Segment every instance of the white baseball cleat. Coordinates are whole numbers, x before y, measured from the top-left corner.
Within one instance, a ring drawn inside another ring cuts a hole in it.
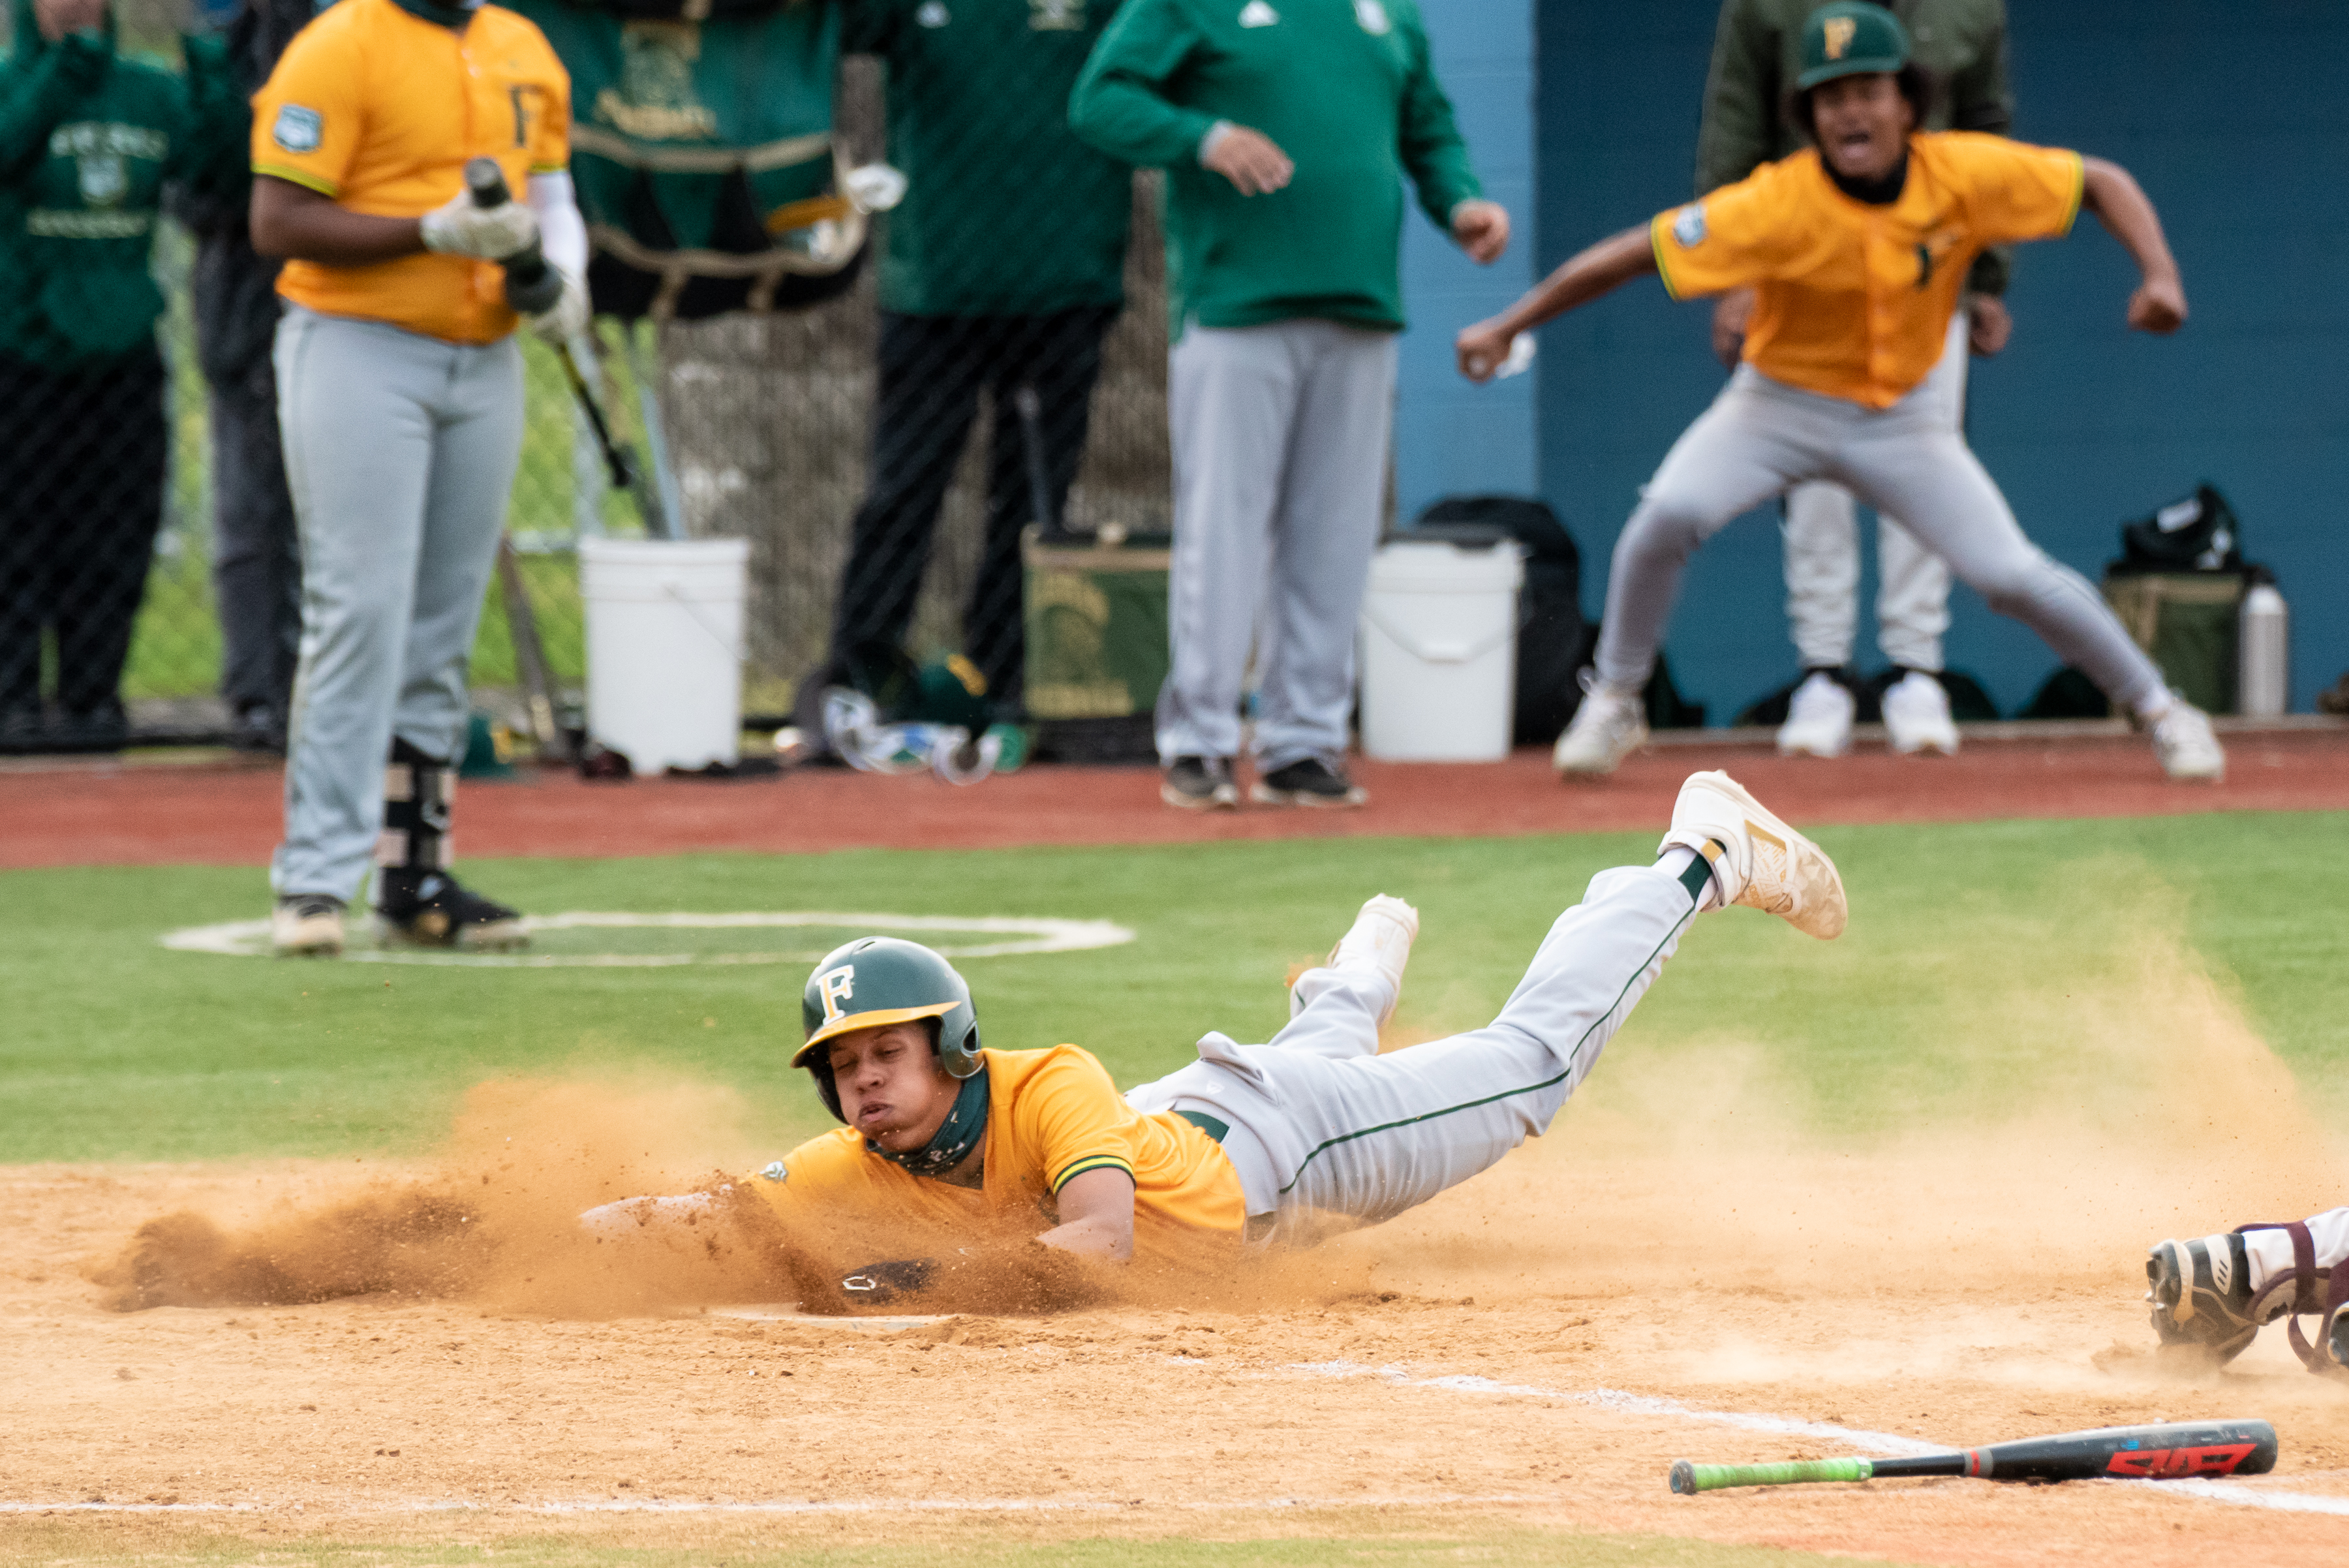
[[[2213,731],[2208,714],[2182,701],[2178,701],[2152,725],[2152,739],[2157,757],[2168,777],[2180,781],[2222,782],[2225,771],[2225,753]]]
[[[1391,1017],[1400,995],[1401,985],[1420,920],[1416,909],[1403,900],[1381,894],[1366,900],[1353,924],[1333,947],[1323,967],[1330,970],[1376,972],[1388,982],[1388,1000],[1378,1019],[1382,1025]],[[1302,1010],[1306,1001],[1291,987],[1291,1017]]]
[[[1597,776],[1611,774],[1624,759],[1645,744],[1650,737],[1640,691],[1620,692],[1602,682],[1593,682],[1588,689],[1572,722],[1557,742],[1552,763],[1561,775]]]
[[[279,956],[331,957],[339,955],[345,944],[344,901],[326,894],[294,895],[278,899],[272,911],[271,928],[273,950]]]
[[[1709,861],[1725,903],[1746,905],[1783,918],[1805,933],[1826,940],[1840,935],[1848,921],[1847,898],[1839,873],[1825,851],[1764,806],[1723,771],[1692,773],[1684,783],[1675,804],[1671,827],[1658,848],[1687,846]]]
[[[1806,754],[1822,758],[1840,757],[1849,747],[1856,708],[1854,696],[1847,687],[1824,672],[1813,672],[1796,689],[1790,701],[1788,718],[1776,733],[1776,746],[1782,755]]]
[[[1882,716],[1891,751],[1901,755],[1932,751],[1944,755],[1956,755],[1960,744],[1946,691],[1939,680],[1925,672],[1911,670],[1886,690],[1882,698]]]

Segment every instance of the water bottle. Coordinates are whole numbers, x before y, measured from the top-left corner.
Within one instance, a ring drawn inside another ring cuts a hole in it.
[[[2277,717],[2287,711],[2289,695],[2288,647],[2289,615],[2286,602],[2273,583],[2261,581],[2249,587],[2239,607],[2238,713],[2247,717]]]

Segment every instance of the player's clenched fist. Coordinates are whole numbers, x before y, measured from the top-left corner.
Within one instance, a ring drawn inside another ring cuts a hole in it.
[[[1459,371],[1471,380],[1481,383],[1489,380],[1506,361],[1516,333],[1492,322],[1482,322],[1463,329],[1454,341]]]
[[[530,207],[512,200],[489,208],[479,205],[469,192],[460,191],[458,196],[420,218],[420,241],[428,251],[498,261],[516,255],[538,242],[540,230]]]
[[[2173,333],[2184,323],[2189,310],[2179,277],[2173,275],[2147,277],[2132,295],[2127,310],[2127,322],[2131,328],[2158,335]]]

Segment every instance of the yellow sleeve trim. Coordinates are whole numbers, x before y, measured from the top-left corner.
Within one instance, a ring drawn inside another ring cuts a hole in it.
[[[2085,159],[2079,152],[2067,151],[2073,171],[2072,188],[2063,221],[2055,232],[2055,237],[2059,238],[2067,236],[2075,221],[2085,198]]]
[[[257,162],[253,165],[253,172],[275,178],[307,188],[332,198],[338,194],[338,186],[336,182],[300,169],[280,164]]]
[[[1051,1183],[1051,1190],[1055,1195],[1077,1176],[1097,1169],[1113,1168],[1124,1172],[1131,1181],[1134,1178],[1131,1163],[1120,1156],[1103,1155],[1080,1158],[1063,1170]]]
[[[550,163],[533,163],[529,166],[528,172],[533,174],[543,174],[564,172],[567,171],[568,166],[567,161]]]
[[[1666,258],[1665,233],[1663,226],[1667,218],[1675,215],[1671,211],[1651,219],[1649,228],[1651,245],[1659,275],[1670,296],[1677,301],[1684,297],[1671,273]]]

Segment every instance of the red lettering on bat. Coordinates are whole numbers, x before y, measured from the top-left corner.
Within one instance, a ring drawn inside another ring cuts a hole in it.
[[[2111,1455],[2106,1474],[2143,1479],[2171,1479],[2204,1475],[2230,1475],[2256,1450],[2257,1444],[2244,1443],[2167,1449],[2121,1450]]]

